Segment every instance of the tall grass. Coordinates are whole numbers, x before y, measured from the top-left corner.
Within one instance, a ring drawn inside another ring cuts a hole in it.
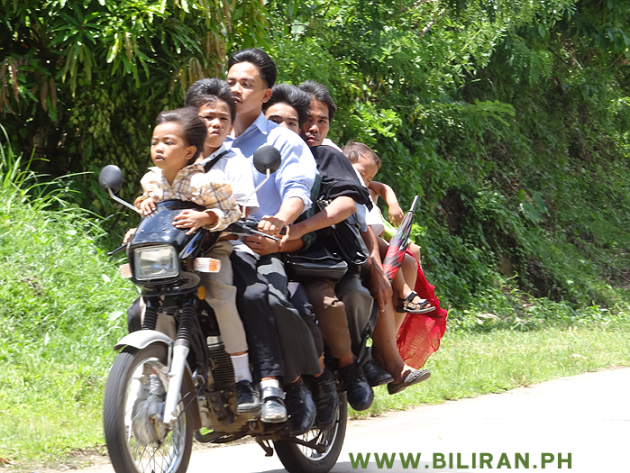
[[[100,405],[107,372],[113,359],[112,344],[125,333],[124,310],[135,296],[135,289],[118,277],[115,264],[108,259],[97,243],[104,233],[97,222],[84,211],[72,206],[67,200],[65,181],[42,183],[28,168],[29,162],[14,154],[9,146],[1,147],[3,156],[0,165],[0,457],[21,460],[37,459],[44,462],[71,450],[102,443]]]

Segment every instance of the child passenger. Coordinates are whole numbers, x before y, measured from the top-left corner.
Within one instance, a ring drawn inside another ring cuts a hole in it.
[[[343,152],[351,162],[356,171],[370,191],[370,196],[375,204],[380,195],[388,197],[388,204],[395,202],[390,209],[390,215],[398,224],[402,219],[402,211],[392,190],[389,186],[373,181],[373,179],[379,170],[381,161],[373,150],[363,143],[350,142],[344,147]],[[402,268],[397,272],[392,284],[397,300],[394,304],[397,313],[423,314],[436,310],[427,300],[420,298],[416,292],[411,289],[415,284],[415,276],[419,260],[415,261],[411,256],[405,255]],[[367,218],[367,222],[377,236],[381,236],[385,229],[383,218],[378,208],[374,205]],[[379,249],[383,258],[387,250],[387,242],[379,237]],[[411,242],[416,249],[418,259],[419,253],[419,248]],[[407,272],[405,266],[413,266]]]
[[[231,184],[216,181],[204,172],[204,164],[195,162],[203,151],[208,134],[206,125],[198,115],[198,108],[188,107],[175,110],[162,112],[157,119],[151,145],[151,156],[155,165],[141,180],[143,193],[135,203],[145,217],[156,210],[156,202],[168,199],[179,199],[193,202],[206,208],[202,211],[187,209],[174,218],[174,224],[177,228],[188,229],[190,234],[202,227],[215,232],[225,230],[227,226],[239,219],[241,215],[238,206],[232,197]],[[258,397],[252,383],[252,377],[249,366],[244,330],[233,300],[231,308],[222,304],[221,310],[216,310],[218,322],[234,367],[236,383],[237,412],[248,412],[259,408]],[[229,255],[224,255],[219,246],[207,255],[221,260],[221,271],[217,273],[202,273],[202,282],[210,294],[233,283]],[[233,339],[242,339],[238,354],[230,353],[230,343]],[[213,299],[208,297],[208,303],[213,307]]]

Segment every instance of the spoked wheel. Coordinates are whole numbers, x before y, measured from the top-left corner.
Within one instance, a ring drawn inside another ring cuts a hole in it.
[[[327,430],[314,429],[296,438],[320,448],[314,448],[289,441],[274,441],[275,448],[279,458],[286,469],[291,473],[328,473],[334,466],[340,454],[343,445],[347,423],[347,404],[345,392],[339,394],[340,402],[337,421],[333,427]]]
[[[187,469],[191,454],[193,434],[193,423],[191,403],[193,390],[192,381],[189,376],[184,376],[176,420],[172,428],[168,429],[161,423],[165,394],[168,387],[167,366],[167,348],[159,343],[140,350],[128,347],[118,355],[108,377],[105,391],[103,412],[105,439],[112,464],[116,473],[184,473]]]

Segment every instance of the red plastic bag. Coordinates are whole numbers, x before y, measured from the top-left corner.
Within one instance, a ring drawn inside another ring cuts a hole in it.
[[[408,314],[397,333],[397,346],[403,360],[414,369],[419,369],[424,365],[431,354],[438,350],[442,338],[446,329],[447,311],[440,307],[440,303],[434,292],[435,287],[428,283],[420,265],[418,267],[416,284],[414,289],[420,297],[428,300],[437,309],[427,314]],[[413,255],[408,249],[407,254]]]

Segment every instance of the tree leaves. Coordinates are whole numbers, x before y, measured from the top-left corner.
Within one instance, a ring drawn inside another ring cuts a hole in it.
[[[0,10],[0,107],[3,114],[2,121],[21,150],[37,149],[43,160],[37,162],[38,170],[53,175],[81,171],[94,164],[117,163],[131,176],[123,192],[134,193],[138,186],[136,178],[145,167],[151,124],[162,109],[182,106],[185,88],[199,78],[217,76],[223,73],[227,52],[236,47],[263,44],[267,25],[267,11],[260,0],[122,0],[114,2],[99,1],[31,0],[22,3],[2,0]],[[87,202],[94,199],[86,195]]]

